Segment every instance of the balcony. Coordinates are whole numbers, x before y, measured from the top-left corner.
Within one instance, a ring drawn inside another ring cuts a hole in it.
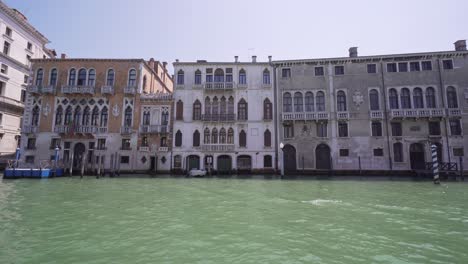
[[[378,120],[383,119],[383,111],[374,110],[369,112],[370,118],[371,119]]]
[[[447,111],[447,116],[450,117],[461,117],[462,115],[461,109],[455,108],[448,108]]]
[[[101,94],[108,94],[112,95],[114,94],[114,90],[113,86],[108,86],[109,85],[105,86],[102,86],[101,89]]]
[[[44,94],[54,94],[55,92],[55,86],[51,85],[47,86],[42,87],[42,88],[41,92]]]
[[[324,120],[328,120],[328,113],[324,112],[285,112],[283,113],[282,114],[282,120],[285,121],[311,121]]]
[[[96,127],[94,126],[84,126],[80,125],[75,127],[74,130],[75,133],[88,134],[92,134],[96,133]]]
[[[45,86],[29,85],[31,86],[27,86],[26,90],[31,93],[36,94],[51,94],[55,93],[55,86],[53,85]]]
[[[236,118],[235,114],[205,114],[201,116],[201,120],[203,121],[210,122],[233,122],[237,119]]]
[[[133,132],[132,128],[127,126],[123,126],[122,128],[121,126],[121,134],[129,134],[133,133]]]
[[[342,112],[338,112],[336,113],[337,119],[338,120],[349,120],[349,112],[345,111],[340,111]]]
[[[323,120],[329,120],[329,113],[327,112],[318,112],[317,115],[317,119],[318,121]]]
[[[158,152],[168,152],[169,150],[169,148],[167,147],[159,147],[158,150]]]
[[[246,83],[239,83],[237,86],[237,88],[242,89],[244,89],[248,87],[248,84]]]
[[[139,151],[149,152],[150,151],[150,147],[148,146],[140,146],[139,149]]]
[[[28,85],[26,89],[27,91],[27,92],[35,94],[39,94],[40,90],[39,86],[31,85],[29,87]]]
[[[235,145],[233,144],[206,144],[201,146],[203,151],[220,152],[234,151],[235,147]]]
[[[429,118],[444,117],[444,113],[443,109],[393,109],[391,110],[390,111],[390,118],[394,119],[411,118]]]
[[[95,89],[94,86],[82,86],[72,85],[68,85],[66,86],[62,86],[61,91],[65,94],[93,94],[95,93]]]
[[[234,86],[234,82],[208,82],[204,83],[204,89],[207,90],[214,90],[212,91],[219,90],[233,90]]]
[[[36,126],[23,126],[22,131],[24,133],[28,133],[26,134],[33,133],[37,133],[38,127]]]
[[[120,150],[129,151],[133,149],[129,146],[122,146],[120,149]]]
[[[199,89],[203,88],[203,86],[200,82],[200,84],[193,84],[192,89]]]
[[[124,87],[124,94],[135,95],[136,93],[136,86],[126,86],[128,87]]]
[[[270,83],[268,84],[262,83],[261,87],[265,89],[267,89],[272,88],[272,84]]]
[[[150,101],[148,102],[155,101],[170,101],[173,99],[172,94],[166,93],[151,93],[149,94],[141,94],[140,99],[144,101]]]
[[[66,125],[55,125],[54,128],[54,133],[65,134],[69,132],[69,130],[70,126]]]
[[[166,125],[141,125],[140,128],[140,133],[145,134],[156,134],[160,133],[163,134],[168,133],[168,126]]]

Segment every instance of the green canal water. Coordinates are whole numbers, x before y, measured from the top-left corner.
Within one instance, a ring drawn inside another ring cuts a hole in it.
[[[107,178],[102,179],[74,177],[44,180],[0,180],[0,263],[216,263],[468,263],[468,183],[446,183],[436,187],[430,182],[357,181],[264,180],[250,179]]]

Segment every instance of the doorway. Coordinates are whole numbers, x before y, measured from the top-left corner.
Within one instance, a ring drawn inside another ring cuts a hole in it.
[[[297,168],[296,159],[296,149],[291,145],[288,144],[284,146],[283,151],[283,157],[284,171],[287,175],[287,173],[292,173],[296,172]]]
[[[329,170],[331,169],[331,164],[330,147],[325,144],[321,144],[316,147],[315,153],[316,157],[316,169]]]
[[[424,146],[420,143],[414,143],[410,145],[410,157],[411,169],[414,170],[424,170],[426,166],[425,165],[425,157]]]

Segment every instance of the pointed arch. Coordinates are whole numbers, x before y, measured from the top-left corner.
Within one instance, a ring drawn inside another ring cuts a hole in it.
[[[132,125],[132,108],[129,106],[127,106],[126,110],[125,108],[124,117],[124,126],[127,127],[131,127]]]
[[[227,106],[226,97],[224,96],[222,96],[220,100],[220,117],[221,115],[223,119],[221,120],[225,120],[225,118],[227,111]]]
[[[86,77],[87,73],[86,69],[82,68],[78,71],[78,77],[77,84],[78,86],[82,86],[86,85]]]
[[[205,99],[204,115],[205,114],[209,119],[211,116],[211,105],[210,98],[207,96]]]
[[[234,116],[234,100],[233,96],[230,96],[228,100],[227,108],[228,112],[228,115],[230,115]]]
[[[266,120],[272,120],[272,104],[269,98],[265,98],[263,104],[263,119]]]
[[[202,81],[202,74],[200,70],[198,68],[195,72],[195,83],[196,85],[200,85]]]
[[[241,69],[239,72],[239,84],[241,84],[245,85],[247,83],[247,79],[246,72],[244,69]]]
[[[177,85],[183,85],[184,83],[184,72],[181,68],[177,73]]]
[[[61,105],[59,105],[56,112],[55,119],[55,125],[62,125],[63,109]]]
[[[113,69],[109,69],[107,70],[106,85],[109,86],[113,86],[115,82],[115,71]]]
[[[129,70],[128,77],[128,87],[135,87],[136,85],[136,70],[132,68],[132,69]]]
[[[76,70],[73,68],[71,68],[69,72],[68,79],[68,85],[71,86],[75,85],[76,81]]]
[[[211,143],[213,144],[217,144],[218,142],[218,132],[216,127],[212,129],[211,136]]]
[[[80,125],[82,113],[81,111],[81,107],[79,106],[78,105],[75,109],[74,113],[73,122],[75,126],[76,127]]]
[[[234,132],[233,128],[229,128],[227,134],[227,144],[234,144]]]
[[[57,83],[58,72],[56,68],[53,68],[52,70],[51,68],[49,80],[49,85],[54,87],[58,84]]]
[[[193,147],[199,147],[200,145],[200,134],[198,130],[195,130],[193,134]]]
[[[212,115],[215,120],[218,120],[219,114],[219,102],[217,97],[216,95],[213,99],[211,107],[212,107]]]
[[[148,110],[146,111],[144,111],[143,114],[142,118],[143,118],[142,122],[144,126],[146,126],[150,125],[150,118],[151,120],[150,111]]]
[[[183,104],[182,100],[179,99],[176,104],[176,120],[183,120]]]
[[[244,98],[243,98],[239,101],[238,106],[238,120],[248,120],[248,105]]]
[[[175,135],[175,146],[178,147],[182,146],[182,132],[179,130],[178,129]]]
[[[239,134],[239,146],[242,147],[246,147],[247,145],[247,139],[246,132],[243,130],[241,130]]]
[[[226,144],[226,131],[224,127],[223,126],[220,130],[219,135],[219,143],[222,144]]]
[[[64,121],[64,125],[70,125],[72,122],[72,108],[70,104],[66,109],[65,114]]]
[[[82,124],[83,126],[87,126],[90,125],[90,118],[91,114],[89,106],[86,106],[84,109],[82,119]]]
[[[38,105],[37,105],[33,108],[32,113],[31,125],[34,126],[38,126],[40,113],[40,109]]]
[[[193,104],[193,120],[201,120],[201,103],[197,98]]]
[[[88,80],[87,85],[93,87],[95,86],[95,83],[96,73],[94,69],[89,69],[88,74]]]
[[[266,67],[263,72],[263,84],[268,85],[271,83],[270,76],[270,72]]]
[[[96,106],[95,105],[92,111],[91,120],[91,124],[92,126],[96,126],[98,125],[99,113],[99,108]]]
[[[35,85],[39,87],[42,87],[44,74],[44,70],[41,68],[37,70],[36,75]]]
[[[269,129],[266,129],[264,133],[264,146],[267,147],[271,147],[271,133]]]
[[[107,127],[108,119],[108,110],[107,106],[104,106],[101,112],[100,122],[100,126],[103,127]]]
[[[204,144],[210,144],[211,141],[210,138],[211,140],[210,136],[210,132],[209,128],[205,128],[204,133]]]
[[[224,73],[223,69],[219,68],[217,68],[214,73],[214,82],[224,82]]]

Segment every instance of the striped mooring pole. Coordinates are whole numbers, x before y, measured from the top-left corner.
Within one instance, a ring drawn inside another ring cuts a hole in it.
[[[439,173],[439,166],[437,154],[437,147],[434,143],[432,146],[431,144],[432,160],[432,167],[434,184],[440,184]]]

